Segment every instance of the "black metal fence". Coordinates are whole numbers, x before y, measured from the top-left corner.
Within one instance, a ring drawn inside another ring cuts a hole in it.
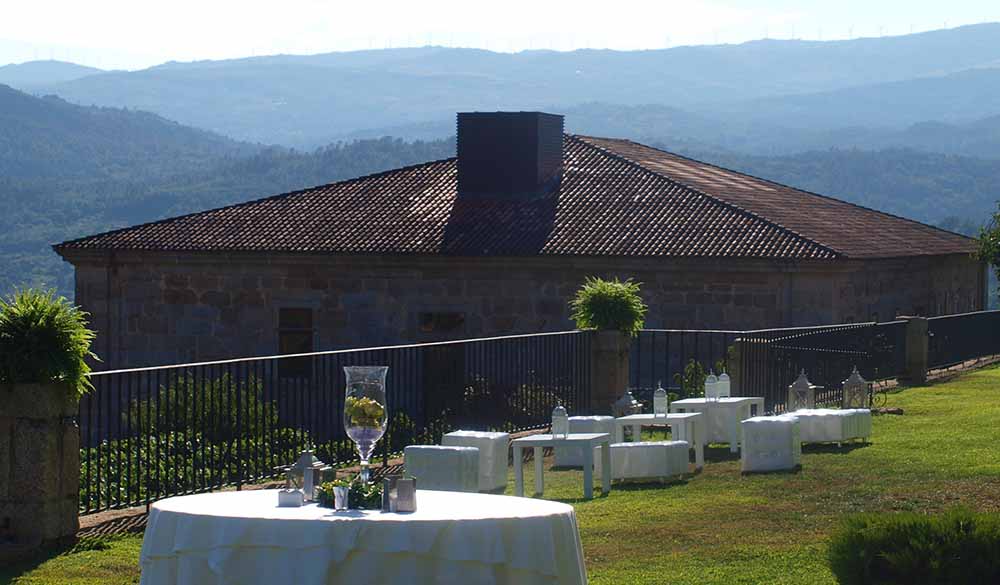
[[[929,318],[928,323],[928,360],[930,368],[944,368],[983,357],[1000,355],[1000,311],[994,310]]]
[[[904,373],[906,321],[895,321],[884,323],[865,323],[830,326],[748,331],[741,334],[740,373],[739,387],[741,396],[764,396],[766,411],[783,412],[787,398],[787,387],[796,379],[800,372],[805,371],[811,383],[821,387],[816,394],[817,404],[840,404],[842,397],[842,383],[856,366],[864,377],[870,381],[894,378]]]
[[[343,428],[344,365],[388,365],[387,394],[390,422],[376,453],[384,459],[411,443],[438,442],[441,434],[455,428],[515,431],[546,426],[557,400],[576,413],[589,410],[590,335],[581,331],[223,361],[93,373],[90,377],[96,389],[81,400],[79,419],[81,438],[81,511],[87,512],[145,504],[163,497],[205,491],[277,476],[274,467],[292,462],[300,450],[313,444],[321,460],[342,463],[357,459]]]
[[[692,361],[699,364],[707,372],[714,370],[718,374],[728,360],[728,354],[733,343],[743,333],[739,331],[715,330],[670,330],[650,329],[641,331],[632,342],[630,354],[630,388],[634,396],[641,401],[651,403],[653,390],[659,385],[679,395],[684,395],[681,383],[685,367]]]

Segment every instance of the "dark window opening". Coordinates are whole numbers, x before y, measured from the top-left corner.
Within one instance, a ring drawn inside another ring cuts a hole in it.
[[[458,312],[428,312],[419,314],[419,328],[422,333],[434,333],[443,334],[460,332],[463,330],[465,322],[465,314]]]
[[[278,353],[282,355],[305,353],[310,353],[314,351],[313,309],[283,308],[279,310],[278,323]],[[278,359],[278,372],[280,378],[312,378],[312,358],[303,358]]]

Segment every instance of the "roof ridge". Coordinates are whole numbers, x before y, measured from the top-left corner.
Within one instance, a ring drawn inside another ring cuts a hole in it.
[[[378,178],[396,172],[405,171],[455,160],[454,156],[391,169],[303,188],[287,192],[209,209],[137,224],[68,240],[52,245],[52,249],[58,253],[60,249],[66,246],[88,240],[129,231],[150,226],[169,223],[215,212],[263,203],[263,202],[283,199],[320,189],[327,188],[336,185],[343,185],[365,180]]]
[[[622,140],[689,161],[708,166],[721,170],[752,178],[769,184],[814,196],[825,200],[829,200],[878,214],[936,230],[946,234],[970,240],[976,240],[972,237],[909,218],[855,203],[831,196],[792,186],[746,172],[733,169],[709,162],[704,161],[664,149],[633,141],[629,139],[613,139],[609,140]]]
[[[603,140],[614,140],[633,144],[653,149],[668,154],[674,154],[667,151],[650,147],[644,144],[627,139],[594,137],[576,134],[566,134],[570,138],[576,140],[590,148],[596,149],[603,154],[622,161],[635,168],[666,181],[673,185],[687,189],[704,197],[718,205],[735,210],[739,213],[782,231],[811,245],[816,246],[832,254],[836,257],[848,257],[845,253],[831,246],[808,237],[788,227],[773,221],[753,211],[710,194],[698,188],[651,169],[621,154],[587,141],[588,138]]]

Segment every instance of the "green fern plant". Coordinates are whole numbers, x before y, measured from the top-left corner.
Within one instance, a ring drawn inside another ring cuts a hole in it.
[[[571,309],[571,318],[575,321],[578,328],[582,330],[617,330],[634,337],[642,329],[647,308],[640,294],[640,284],[629,279],[622,281],[617,278],[606,280],[595,277],[588,277],[569,304]]]
[[[70,303],[65,297],[56,297],[54,292],[25,288],[0,300],[0,385],[20,383],[45,383],[56,381],[67,383],[77,398],[93,388],[87,376],[90,371],[87,358],[98,359],[89,349],[96,334],[87,327],[86,313]]]

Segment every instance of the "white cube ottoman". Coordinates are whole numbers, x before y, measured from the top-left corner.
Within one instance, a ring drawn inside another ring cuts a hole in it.
[[[404,466],[406,474],[416,478],[418,489],[470,492],[477,492],[479,488],[479,449],[475,447],[424,445],[411,445],[404,448]]]
[[[501,432],[488,432],[459,430],[444,435],[441,442],[443,446],[456,446],[475,447],[479,449],[479,463],[478,478],[480,491],[492,491],[506,487],[509,444],[509,434]]]
[[[761,472],[793,469],[800,465],[801,455],[800,424],[796,415],[787,415],[752,417],[741,422],[743,438],[741,453],[741,468],[743,472]]]
[[[672,478],[689,472],[689,443],[685,441],[652,441],[650,442],[633,442],[615,443],[611,445],[611,479]],[[599,474],[601,470],[599,457],[595,462],[595,474]]]
[[[799,419],[800,427],[800,438],[803,443],[843,442],[855,439],[868,439],[871,435],[872,424],[870,409],[801,409],[790,413]]]
[[[614,416],[571,416],[569,420],[569,433],[606,433],[614,437]],[[554,449],[554,460],[553,465],[557,467],[583,467],[583,459],[582,448],[576,445],[560,447]],[[600,459],[599,455],[595,455],[595,461]]]

